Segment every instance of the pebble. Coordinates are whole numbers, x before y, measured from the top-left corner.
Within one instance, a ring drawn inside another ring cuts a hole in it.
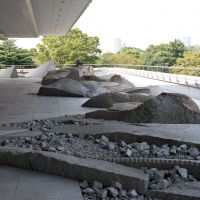
[[[116,188],[120,191],[122,190],[122,186],[121,183],[117,182],[113,182],[112,185],[112,186]]]
[[[113,187],[108,187],[107,189],[109,198],[110,197],[115,197],[113,198],[117,197],[119,193],[117,189]]]
[[[115,145],[113,143],[109,143],[108,146],[109,151],[110,150],[114,150],[115,149]]]
[[[85,189],[86,188],[89,186],[87,181],[85,180],[83,181],[82,181],[79,183],[81,188]]]
[[[85,194],[89,194],[90,195],[95,193],[95,192],[91,187],[90,189],[89,187],[84,189],[81,191]]]
[[[199,152],[197,148],[193,147],[192,146],[189,150],[189,154],[193,157],[195,157],[199,155]]]
[[[102,135],[100,139],[100,142],[108,143],[109,141],[109,140],[106,136]]]
[[[55,148],[59,151],[64,151],[66,149],[62,146],[59,146]]]
[[[128,192],[128,193],[130,197],[136,197],[138,195],[136,191],[133,189]]]

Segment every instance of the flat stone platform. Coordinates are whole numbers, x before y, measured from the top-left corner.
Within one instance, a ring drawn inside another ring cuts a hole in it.
[[[166,141],[176,144],[176,142],[183,144],[183,143],[200,146],[200,124],[133,124],[122,122],[91,119],[80,119],[72,117],[65,117],[66,121],[70,119],[87,122],[89,123],[87,125],[81,126],[74,124],[64,124],[54,128],[52,131],[58,132],[62,132],[74,134],[91,134],[95,135],[99,134],[103,134],[107,135],[112,134],[111,139],[118,140],[120,139],[130,143],[136,140],[139,142],[141,137],[141,142],[146,141],[152,143],[158,143],[162,141]]]
[[[83,200],[83,199],[78,182],[74,180],[66,178],[51,175],[17,168],[1,165],[0,166],[0,199],[3,200]]]

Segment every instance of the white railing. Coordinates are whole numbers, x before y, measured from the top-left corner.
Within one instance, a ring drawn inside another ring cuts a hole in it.
[[[137,76],[153,79],[163,81],[169,82],[177,84],[184,85],[192,87],[200,88],[200,68],[182,67],[174,67],[158,66],[136,65],[124,65],[126,64],[113,65],[107,64],[109,65],[85,64],[83,65],[90,65],[96,68],[102,68],[102,67],[107,71],[117,73],[115,72],[122,73]],[[35,68],[40,65],[15,65],[19,72],[21,70],[22,72],[31,69]],[[70,68],[75,66],[75,64],[65,65],[56,64],[54,65],[58,68]],[[11,66],[13,65],[6,65],[1,68],[6,68]]]

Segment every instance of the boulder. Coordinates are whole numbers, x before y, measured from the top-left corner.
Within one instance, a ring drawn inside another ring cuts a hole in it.
[[[86,80],[95,79],[95,77],[97,81],[100,81],[101,79],[97,77],[94,76],[94,71],[92,67],[90,66],[80,66],[80,67],[65,69],[61,69],[57,70],[49,71],[43,79],[42,82],[43,85],[46,85],[51,84],[59,80],[64,78],[68,78],[74,80]],[[94,78],[90,78],[90,76],[92,77]]]
[[[75,80],[64,78],[66,79],[61,79],[54,83],[50,85],[40,87],[38,95],[53,96],[57,96],[74,97],[83,97],[87,96],[88,89],[80,82]]]
[[[48,72],[51,71],[55,70],[56,69],[54,63],[52,61],[48,61],[47,63],[41,65],[27,74],[26,73],[26,77],[38,78],[42,78],[47,75]]]
[[[200,111],[198,107],[194,101],[185,95],[174,93],[163,93],[158,96],[150,99],[144,102],[144,103],[132,110],[124,111],[97,111],[86,114],[86,117],[93,118],[101,118],[109,120],[115,120],[128,122],[135,123],[153,123],[176,124],[199,123],[200,123]]]
[[[122,77],[122,81],[116,82],[112,81],[108,81],[99,77],[94,76],[91,69],[87,71],[85,71],[89,73],[84,73],[84,67],[82,70],[79,66],[78,68],[74,68],[69,70],[55,70],[51,72],[50,72],[44,77],[42,83],[45,85],[40,88],[39,94],[43,95],[52,96],[69,96],[68,92],[70,89],[70,96],[77,93],[76,90],[73,94],[73,88],[80,90],[83,90],[84,96],[81,92],[81,95],[75,95],[75,97],[77,96],[92,97],[105,93],[112,92],[118,92],[131,91],[135,88],[133,84],[127,81],[123,78]],[[70,84],[68,83],[72,84],[73,83],[78,85],[76,86],[72,86],[71,88],[66,84]],[[76,81],[77,82],[72,82],[72,80]],[[67,95],[65,92],[62,91],[67,91]],[[85,87],[86,89],[87,87],[87,93],[86,91]],[[85,67],[87,66],[82,66]]]
[[[68,76],[70,72],[69,70],[64,69],[61,69],[57,70],[49,71],[46,76],[42,79],[42,84],[45,85],[51,84],[61,79],[68,77]]]
[[[153,96],[146,94],[130,94],[119,92],[115,92],[111,93],[107,93],[101,94],[90,99],[81,106],[86,107],[93,107],[104,108],[108,108],[112,106],[113,104],[117,103],[134,102],[142,103],[149,99],[153,97]]]
[[[18,74],[15,66],[14,65],[10,67],[1,71],[0,72],[0,78],[17,78],[18,76]]]

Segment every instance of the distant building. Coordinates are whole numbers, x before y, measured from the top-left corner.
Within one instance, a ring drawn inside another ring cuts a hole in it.
[[[115,38],[114,47],[114,52],[117,52],[122,48],[126,47],[126,43],[124,42],[119,38],[117,38],[116,40]]]
[[[191,37],[184,37],[183,39],[183,43],[184,43],[186,47],[190,47],[192,45],[191,42]]]

